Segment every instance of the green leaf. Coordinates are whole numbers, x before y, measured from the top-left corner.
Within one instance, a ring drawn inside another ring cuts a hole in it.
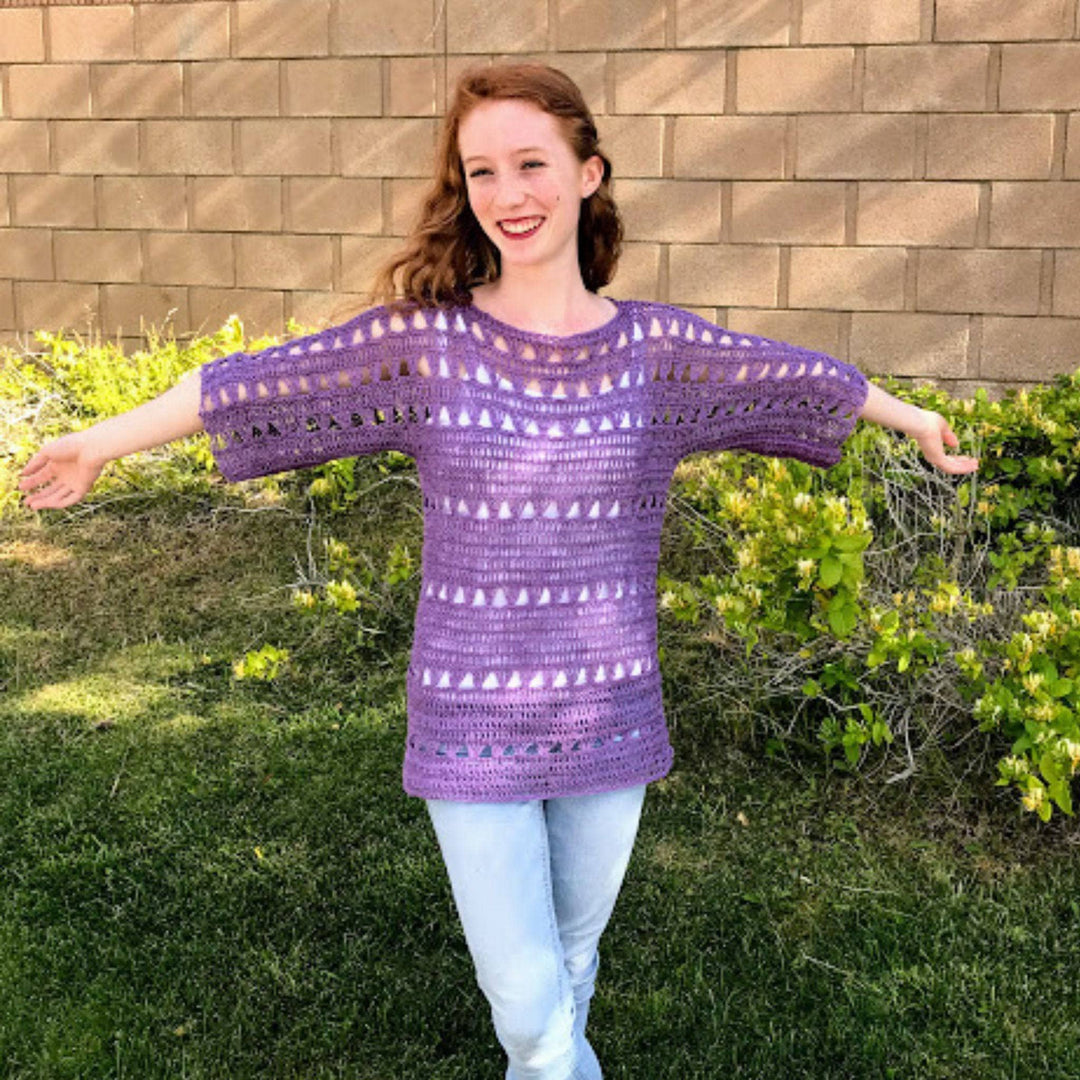
[[[827,612],[828,621],[831,629],[838,637],[846,637],[854,628],[857,622],[857,612],[854,604],[846,596],[836,595],[830,602]]]
[[[854,553],[863,551],[869,544],[872,537],[866,533],[860,534],[843,534],[832,537],[831,545],[835,551],[845,553]]]
[[[1065,697],[1073,691],[1073,680],[1062,678],[1064,679],[1058,679],[1049,684],[1047,688],[1051,696],[1055,698]]]
[[[1039,770],[1043,776],[1051,785],[1061,780],[1062,776],[1061,766],[1053,755],[1049,751],[1042,754],[1039,761]]]
[[[819,683],[813,679],[807,679],[802,686],[802,692],[809,697],[815,697],[820,695],[822,689]]]
[[[879,719],[874,721],[871,732],[874,743],[878,745],[883,741],[889,743],[893,742],[893,735],[885,721]]]
[[[843,565],[837,556],[829,554],[822,558],[819,571],[819,585],[824,588],[831,588],[840,582],[843,572]]]
[[[1077,722],[1075,714],[1070,710],[1061,705],[1057,715],[1051,724],[1051,730],[1073,741],[1080,741],[1080,726]]]
[[[1073,814],[1070,789],[1068,779],[1063,778],[1048,785],[1048,792],[1051,798],[1065,814],[1072,816]]]
[[[1055,683],[1058,679],[1058,674],[1057,667],[1049,657],[1045,656],[1039,656],[1032,664],[1032,669],[1037,672],[1043,675],[1048,684]]]

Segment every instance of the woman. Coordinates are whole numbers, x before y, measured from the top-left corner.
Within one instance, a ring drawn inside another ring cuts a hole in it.
[[[506,1080],[598,1080],[602,1071],[584,1030],[599,963],[598,942],[614,907],[636,836],[646,785],[672,768],[656,661],[655,581],[667,483],[680,457],[701,449],[744,449],[831,465],[859,416],[909,433],[934,465],[951,474],[973,471],[977,460],[944,452],[959,442],[942,416],[901,402],[870,384],[854,367],[817,352],[729,331],[668,304],[601,298],[618,262],[623,228],[610,192],[611,168],[580,90],[563,72],[526,62],[466,71],[442,127],[434,181],[406,248],[377,275],[375,298],[384,302],[343,324],[280,347],[212,360],[154,402],[44,446],[26,465],[21,482],[29,508],[66,507],[84,496],[108,460],[205,429],[223,474],[231,481],[391,447],[416,456],[424,495],[423,575],[408,682],[409,721],[403,777],[405,791],[426,801],[476,971],[508,1062]]]

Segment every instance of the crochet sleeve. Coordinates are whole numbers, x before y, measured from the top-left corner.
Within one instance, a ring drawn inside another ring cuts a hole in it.
[[[422,427],[418,416],[430,381],[414,369],[429,339],[430,318],[421,311],[407,318],[380,307],[368,310],[348,322],[313,335],[251,353],[237,352],[202,365],[199,414],[221,473],[228,481],[236,481],[324,463],[330,460],[393,449],[414,455]]]
[[[658,337],[660,363],[653,368],[658,390],[657,410],[677,459],[696,451],[741,449],[771,456],[795,458],[817,466],[831,466],[841,459],[842,445],[852,431],[868,395],[868,380],[856,367],[824,353],[760,337],[732,332],[683,311],[674,318],[653,320],[654,336]]]

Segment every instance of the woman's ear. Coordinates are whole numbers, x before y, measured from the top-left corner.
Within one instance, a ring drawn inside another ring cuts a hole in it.
[[[603,162],[599,156],[595,155],[583,164],[582,198],[586,198],[592,195],[599,187],[603,180]]]

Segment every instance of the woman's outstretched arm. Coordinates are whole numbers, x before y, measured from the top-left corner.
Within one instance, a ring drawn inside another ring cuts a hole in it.
[[[915,439],[928,462],[946,472],[957,474],[970,473],[978,468],[978,459],[970,456],[948,454],[944,446],[957,447],[960,441],[942,414],[906,403],[870,383],[866,399],[860,418],[898,430]]]
[[[19,483],[30,509],[68,507],[88,493],[107,461],[205,430],[210,449],[226,481],[233,482],[385,450],[395,450],[415,456],[424,440],[435,380],[425,358],[451,330],[442,311],[417,310],[408,318],[377,305],[340,325],[250,353],[238,352],[208,360],[159,397],[128,412],[44,445],[25,465]],[[466,334],[464,324],[452,332]]]
[[[84,430],[68,434],[44,444],[27,462],[20,475],[19,488],[25,493],[25,505],[31,509],[67,507],[79,501],[90,490],[107,463],[137,451],[148,449],[205,430],[199,414],[200,371],[196,368],[163,394],[127,412],[100,422]]]

